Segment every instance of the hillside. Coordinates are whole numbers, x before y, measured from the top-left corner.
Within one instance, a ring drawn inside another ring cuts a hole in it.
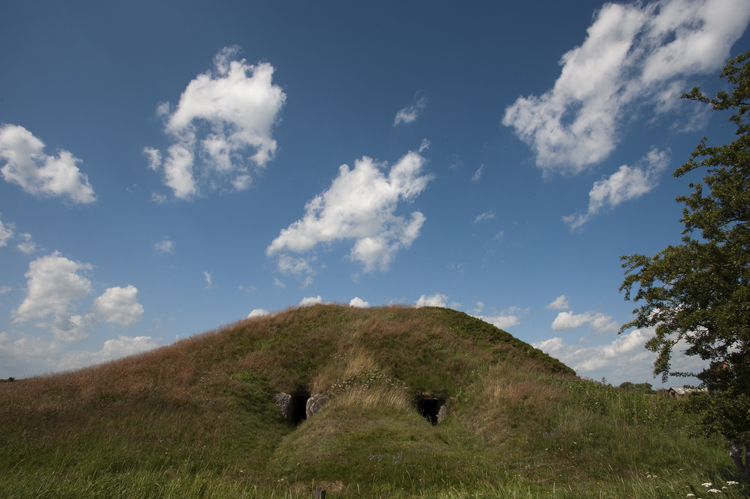
[[[238,322],[150,352],[77,371],[0,384],[0,497],[310,497],[315,486],[325,486],[330,497],[473,497],[480,492],[527,491],[533,497],[550,493],[560,497],[598,497],[603,487],[644,497],[661,497],[650,476],[675,476],[661,487],[695,487],[696,480],[729,480],[733,469],[718,440],[688,439],[685,429],[691,421],[675,401],[658,395],[649,397],[577,378],[570,368],[507,333],[464,313],[442,308],[386,307],[363,309],[334,305],[316,305]],[[311,418],[286,421],[273,399],[283,391],[302,404],[308,396],[324,392],[331,401]]]

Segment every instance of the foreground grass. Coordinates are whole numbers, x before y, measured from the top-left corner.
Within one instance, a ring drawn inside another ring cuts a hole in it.
[[[239,323],[142,355],[70,373],[0,384],[0,497],[311,497],[314,487],[323,486],[331,497],[654,497],[708,497],[708,481],[726,497],[748,497],[744,485],[727,485],[737,477],[720,439],[692,439],[686,434],[693,421],[678,402],[665,396],[625,390],[574,377],[564,365],[490,325],[448,309],[387,307],[363,310],[337,306],[315,306]],[[297,427],[286,425],[272,401],[274,392],[302,389],[331,394],[332,400],[322,412]],[[448,416],[438,427],[430,424],[416,411],[416,397],[424,392],[447,400]]]

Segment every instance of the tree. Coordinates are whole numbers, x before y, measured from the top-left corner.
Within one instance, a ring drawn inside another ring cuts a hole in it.
[[[692,408],[701,414],[701,428],[708,434],[720,431],[730,442],[732,458],[742,476],[750,479],[750,359],[748,349],[750,345],[750,120],[750,51],[728,61],[721,74],[732,86],[731,94],[721,90],[714,98],[708,98],[697,87],[681,97],[709,105],[716,111],[731,110],[735,113],[728,119],[737,126],[735,141],[725,145],[707,146],[705,136],[687,162],[673,173],[676,178],[695,170],[705,169],[704,183],[690,183],[691,195],[676,197],[677,201],[685,204],[681,221],[684,225],[682,244],[668,247],[652,257],[636,254],[622,257],[625,277],[619,291],[625,291],[625,299],[646,302],[633,311],[637,318],[621,327],[620,333],[632,327],[655,328],[655,336],[646,343],[646,348],[658,354],[654,367],[654,376],[661,374],[664,382],[668,376],[697,376],[710,393],[691,397]],[[687,347],[684,354],[708,361],[707,367],[700,372],[671,372],[672,352],[678,342]]]

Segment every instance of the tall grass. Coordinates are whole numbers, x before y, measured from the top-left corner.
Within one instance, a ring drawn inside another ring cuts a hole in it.
[[[340,306],[314,306],[243,321],[147,353],[77,371],[0,384],[0,497],[310,497],[315,487],[324,486],[331,497],[684,497],[689,493],[706,497],[704,483],[711,482],[727,497],[742,497],[748,489],[727,483],[737,477],[720,439],[690,439],[687,430],[694,421],[682,410],[680,402],[660,394],[648,395],[574,377],[558,362],[488,324],[447,309],[391,307],[364,309]],[[273,401],[274,392],[300,389],[328,393],[332,399],[325,409],[297,427],[286,424]],[[426,393],[445,399],[448,417],[435,427],[417,412],[417,398]]]

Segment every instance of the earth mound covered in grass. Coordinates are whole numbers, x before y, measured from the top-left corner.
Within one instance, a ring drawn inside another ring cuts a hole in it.
[[[449,497],[500,496],[523,491],[533,497],[553,493],[560,497],[598,497],[604,486],[609,493],[650,497],[671,487],[676,491],[706,477],[729,480],[732,468],[718,440],[689,440],[685,429],[692,422],[676,402],[662,395],[646,395],[577,378],[571,368],[494,326],[460,312],[442,308],[385,307],[362,309],[336,305],[315,305],[242,321],[156,350],[81,370],[0,384],[0,496],[11,497],[310,497],[315,487],[325,487],[329,497]],[[325,392],[331,400],[313,417],[290,424],[273,401],[279,391],[302,397]],[[643,476],[682,474],[680,478],[654,485]],[[443,407],[440,422],[428,411]]]

